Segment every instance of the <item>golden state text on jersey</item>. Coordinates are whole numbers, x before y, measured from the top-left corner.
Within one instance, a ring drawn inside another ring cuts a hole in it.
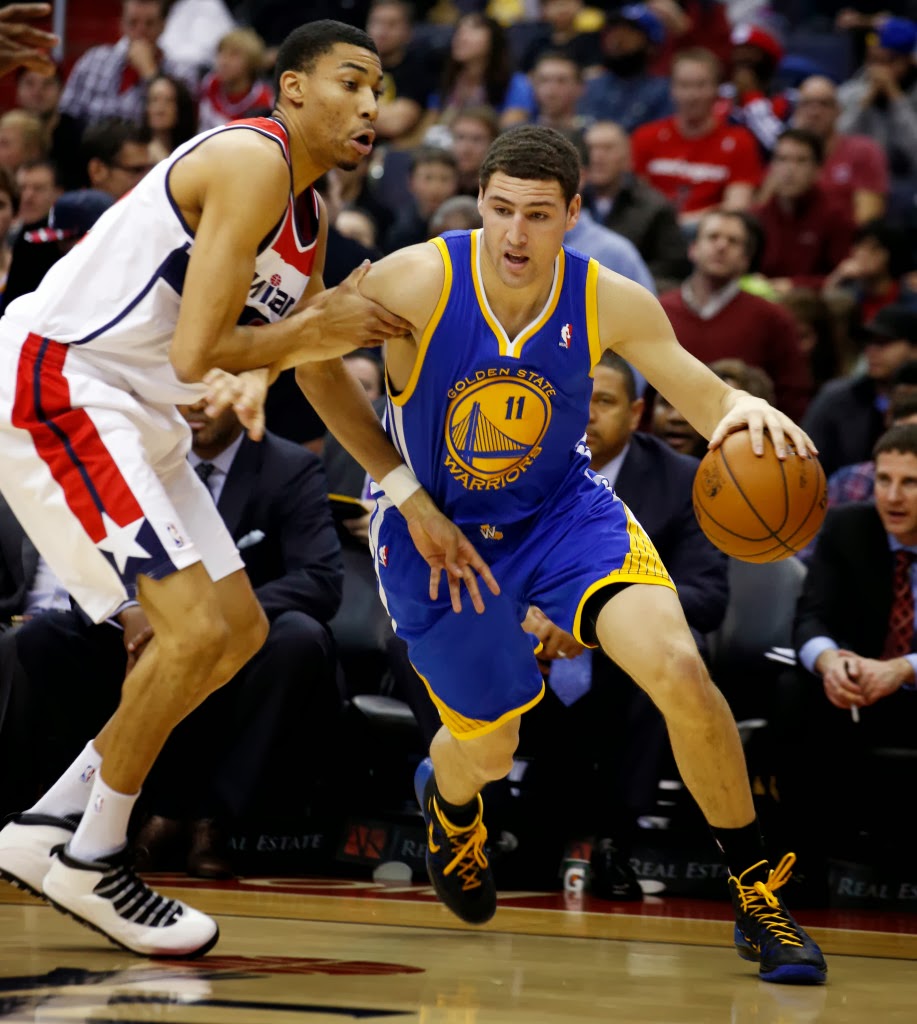
[[[592,389],[591,371],[601,354],[596,317],[598,264],[572,249],[562,247],[555,261],[553,283],[543,310],[512,340],[490,310],[481,279],[481,232],[450,232],[430,242],[440,250],[446,271],[440,302],[418,344],[417,361],[403,393],[389,395],[386,424],[395,446],[446,515],[459,523],[509,524],[530,517],[573,476],[582,476],[589,465],[581,440],[585,432]]]

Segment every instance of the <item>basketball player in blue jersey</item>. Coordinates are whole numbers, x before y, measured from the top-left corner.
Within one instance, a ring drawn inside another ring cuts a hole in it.
[[[592,389],[591,371],[607,348],[626,358],[716,446],[731,431],[747,428],[749,442],[760,455],[765,429],[784,458],[790,441],[802,458],[816,452],[805,432],[766,402],[729,387],[679,346],[665,314],[651,293],[561,244],[580,211],[578,155],[572,144],[553,130],[529,126],[510,130],[495,141],[482,165],[479,200],[483,229],[456,233],[394,253],[372,267],[360,285],[362,292],[412,324],[409,335],[386,340],[387,432],[404,463],[378,480],[370,531],[381,595],[444,722],[416,781],[428,833],[427,865],[432,882],[444,903],[466,922],[485,923],[496,910],[496,894],[485,846],[481,789],[508,774],[517,744],[520,716],[543,696],[543,685],[530,638],[519,625],[532,604],[587,646],[599,646],[642,686],[664,714],[681,775],[703,811],[728,864],[739,955],[759,962],[761,977],[772,982],[821,983],[827,975],[822,953],[789,914],[778,892],[789,876],[794,854],[770,870],[757,821],[738,732],[726,703],[709,678],[686,623],[673,584],[646,534],[602,478],[591,473],[584,438]],[[474,543],[500,583],[500,596],[488,596],[482,613],[434,595],[438,576],[411,543],[415,531],[400,512],[425,491]],[[377,471],[363,439],[371,427],[349,406],[342,368],[332,362],[301,365],[296,377],[326,423],[372,474]]]
[[[86,238],[54,266],[37,290],[11,303],[0,322],[0,489],[50,568],[93,620],[118,619],[128,648],[145,647],[124,681],[119,709],[46,794],[0,830],[0,877],[31,891],[128,950],[149,956],[192,957],[206,952],[219,938],[216,921],[184,904],[153,892],[133,871],[125,849],[128,822],[144,778],[173,727],[243,666],[262,645],[268,626],[234,543],[209,494],[186,460],[191,433],[174,406],[197,402],[213,372],[233,371],[248,385],[303,359],[327,359],[410,326],[358,292],[361,269],[339,288],[324,293],[321,279],[328,223],[312,182],[332,167],[354,168],[371,149],[382,70],[373,42],[365,33],[339,22],[319,21],[293,31],[277,53],[278,105],[272,116],[231,123],[196,137],[176,150],[99,220]],[[474,570],[486,571],[482,558],[458,529],[419,493],[405,510],[433,566],[448,568],[456,601],[460,582],[471,583],[473,604],[481,606]],[[377,427],[375,471],[385,472],[400,460]],[[256,437],[262,425],[239,408]]]

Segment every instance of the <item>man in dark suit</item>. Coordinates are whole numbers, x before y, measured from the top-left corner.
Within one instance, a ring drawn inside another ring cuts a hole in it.
[[[136,841],[138,855],[151,854],[168,840],[179,838],[179,825],[190,827],[189,872],[207,877],[225,876],[230,870],[220,844],[220,822],[242,817],[257,808],[284,809],[291,780],[313,783],[311,775],[327,763],[341,708],[336,682],[336,654],[327,624],[339,606],[343,584],[340,545],[333,525],[321,459],[299,446],[267,433],[258,444],[248,438],[231,409],[210,420],[202,403],[182,410],[194,435],[189,459],[207,485],[241,553],[257,597],[271,624],[266,644],[232,681],[192,713],[172,734],[145,787],[144,802],[152,816]],[[66,766],[86,729],[97,729],[116,706],[127,659],[140,657],[152,634],[139,609],[122,634],[108,624],[90,625],[79,611],[50,613],[28,622],[18,632],[19,654],[42,717],[53,716],[58,749],[42,753],[46,778],[57,776],[57,760]]]
[[[874,502],[853,503],[831,509],[822,528],[797,607],[794,636],[801,668],[782,679],[775,723],[775,747],[781,756],[778,785],[789,828],[798,828],[812,873],[824,868],[829,853],[852,852],[850,844],[872,815],[882,815],[884,793],[875,791],[868,753],[875,747],[892,747],[917,752],[917,713],[914,592],[917,551],[917,425],[899,423],[883,434],[873,450],[876,468]]]

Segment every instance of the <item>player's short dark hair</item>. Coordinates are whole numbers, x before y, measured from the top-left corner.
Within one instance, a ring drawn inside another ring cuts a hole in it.
[[[917,424],[898,423],[892,426],[879,438],[873,449],[873,460],[877,459],[880,454],[892,452],[917,455]]]
[[[777,145],[784,140],[794,141],[809,148],[816,164],[821,166],[824,160],[824,145],[821,139],[809,130],[797,128],[788,128],[781,133],[777,140]]]
[[[545,126],[523,125],[506,130],[492,143],[482,163],[479,180],[482,190],[485,190],[493,174],[499,172],[521,179],[548,181],[555,180],[560,186],[568,205],[577,194],[579,189],[581,166],[577,148],[561,133]]]
[[[292,70],[308,73],[312,71],[318,59],[326,54],[337,44],[347,44],[359,47],[378,55],[376,46],[372,39],[365,31],[345,23],[329,19],[322,19],[301,25],[290,33],[279,47],[275,65],[275,90],[279,95],[279,79],[284,72]]]
[[[622,376],[629,402],[633,403],[638,398],[635,375],[631,366],[623,357],[613,351],[605,350],[600,358],[598,365],[605,367],[618,373]]]
[[[107,166],[113,165],[122,147],[127,143],[146,144],[150,142],[149,132],[136,122],[125,118],[113,116],[104,118],[87,126],[82,136],[81,147],[85,163],[92,159],[98,159]]]

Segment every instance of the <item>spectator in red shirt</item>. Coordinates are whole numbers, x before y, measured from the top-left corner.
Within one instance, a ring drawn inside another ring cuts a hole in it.
[[[848,253],[854,232],[854,224],[846,209],[834,200],[817,184],[822,160],[822,144],[814,134],[800,129],[787,129],[778,140],[770,166],[769,179],[771,198],[754,211],[766,236],[760,263],[760,273],[770,279],[770,284],[779,295],[797,286],[820,288],[825,278]]]
[[[754,134],[763,151],[772,152],[789,119],[791,107],[788,98],[782,94],[770,95],[770,83],[783,54],[782,45],[774,33],[759,25],[736,25],[731,34],[732,50],[730,56],[730,81],[726,88],[731,96],[731,103],[728,115],[731,121],[745,126]]]
[[[825,76],[811,76],[801,83],[792,122],[793,126],[810,131],[821,139],[824,149],[825,159],[821,169],[819,183],[825,190],[848,205],[857,224],[863,224],[884,215],[889,185],[887,158],[880,146],[866,135],[839,135],[836,128],[841,109],[834,83]]]
[[[749,210],[762,173],[758,147],[754,137],[743,127],[724,124],[714,113],[720,72],[719,61],[708,51],[697,49],[678,53],[673,63],[671,88],[676,114],[639,127],[632,135],[633,169],[676,205],[683,228],[695,226],[703,213],[713,207],[735,210]]]
[[[699,223],[696,237],[688,252],[695,269],[680,288],[663,294],[660,299],[681,344],[701,361],[708,364],[723,358],[738,358],[765,371],[774,383],[778,407],[794,418],[801,418],[812,390],[811,373],[799,344],[798,329],[791,315],[779,305],[741,290],[740,280],[754,264],[758,242],[756,226],[746,213],[722,210],[706,213]]]

